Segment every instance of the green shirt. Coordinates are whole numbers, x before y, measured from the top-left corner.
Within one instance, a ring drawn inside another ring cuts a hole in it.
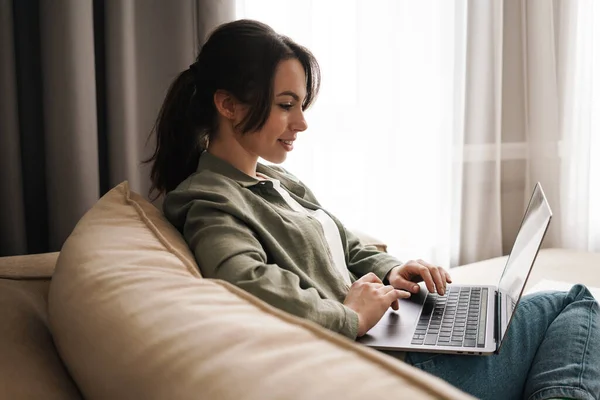
[[[333,263],[321,224],[315,218],[293,211],[269,181],[261,181],[247,175],[223,160],[205,151],[200,158],[197,171],[166,195],[163,206],[165,216],[183,235],[194,255],[204,277],[228,281],[282,310],[317,323],[324,327],[354,339],[358,329],[358,316],[354,311],[342,304],[349,289]],[[333,216],[329,214],[339,229],[347,267],[353,281],[371,271],[383,280],[392,267],[402,264],[397,259],[370,246],[365,246]],[[298,203],[310,210],[322,209],[311,191],[293,176],[278,167],[259,164],[256,171],[280,181],[282,185]],[[352,191],[348,189],[348,196],[352,196]]]

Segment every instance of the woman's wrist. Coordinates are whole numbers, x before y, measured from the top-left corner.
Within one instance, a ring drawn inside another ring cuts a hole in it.
[[[392,274],[401,267],[401,265],[397,265],[393,267],[392,267],[385,276],[383,280],[383,284],[386,285],[390,285],[390,279],[392,278]]]

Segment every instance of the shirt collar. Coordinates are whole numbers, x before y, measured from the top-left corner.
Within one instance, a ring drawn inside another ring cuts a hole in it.
[[[204,150],[200,157],[197,170],[199,172],[206,170],[219,174],[232,179],[245,188],[249,188],[258,184],[260,180],[250,176],[239,170],[229,163],[222,159]],[[298,182],[294,181],[283,174],[265,165],[258,163],[256,171],[265,175],[279,180],[281,184],[298,196],[303,197],[306,191],[304,187]]]

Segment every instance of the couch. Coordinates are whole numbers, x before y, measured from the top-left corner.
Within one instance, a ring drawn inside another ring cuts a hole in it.
[[[367,399],[400,398],[423,399],[469,399],[468,395],[440,380],[384,354],[362,346],[312,323],[284,313],[225,282],[201,278],[192,255],[179,234],[152,205],[130,190],[125,181],[105,195],[80,221],[59,253],[54,253],[0,258],[0,308],[2,315],[0,330],[0,396],[9,399],[324,399]],[[539,255],[529,286],[544,278],[581,282],[591,286],[600,286],[600,254],[546,248]],[[506,258],[501,257],[453,269],[454,282],[496,283]],[[381,245],[366,237],[366,244]]]

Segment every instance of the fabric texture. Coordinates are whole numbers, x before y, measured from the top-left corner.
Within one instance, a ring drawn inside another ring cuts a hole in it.
[[[562,398],[594,400],[600,398],[600,307],[590,292],[583,285],[576,285],[568,292],[542,292],[525,297],[519,304],[506,339],[497,355],[487,357],[420,353],[408,353],[406,361],[421,369],[440,377],[480,399],[517,399],[540,400],[552,398]]]
[[[166,195],[163,205],[165,216],[182,233],[195,256],[200,269],[206,277],[225,280],[234,284],[274,306],[295,315],[309,319],[329,329],[354,339],[358,330],[358,314],[343,304],[349,288],[335,266],[326,245],[326,239],[318,221],[291,210],[269,181],[261,181],[245,174],[230,164],[205,151],[200,157],[197,171]],[[369,272],[375,273],[382,281],[390,270],[401,263],[398,259],[369,246],[363,246],[355,235],[345,228],[333,215],[329,214],[337,225],[344,249],[345,263],[353,281]],[[322,209],[310,190],[292,175],[277,167],[258,164],[257,172],[279,180],[289,193],[300,205],[311,210]]]
[[[63,360],[86,398],[159,399],[169,398],[262,399],[388,399],[392,392],[406,398],[427,399],[469,398],[445,383],[382,354],[359,345],[313,323],[282,312],[240,289],[223,281],[200,278],[194,259],[181,235],[167,221],[156,208],[134,193],[123,183],[104,196],[80,221],[61,251],[49,293],[49,318],[56,345]]]
[[[61,400],[82,399],[78,389],[65,368],[54,346],[52,337],[49,331],[46,307],[46,299],[50,282],[48,278],[39,278],[36,272],[36,262],[42,261],[41,257],[34,256],[27,260],[20,258],[21,264],[17,264],[15,257],[5,264],[5,260],[0,258],[0,294],[0,314],[1,318],[0,329],[0,392],[2,399],[38,399]],[[25,272],[16,272],[20,266],[32,275],[26,280],[19,280]],[[47,271],[49,264],[41,265],[42,270]],[[50,256],[45,259],[57,259]]]
[[[260,175],[260,177],[269,180],[273,183],[273,187],[281,196],[286,202],[292,210],[305,215],[314,217],[320,224],[323,231],[330,254],[331,254],[333,263],[338,270],[347,285],[351,284],[349,272],[346,265],[343,247],[340,234],[337,226],[331,217],[321,209],[313,210],[308,209],[302,206],[290,196],[286,189],[282,187],[279,180]]]
[[[1,257],[0,278],[17,279],[48,279],[52,276],[59,253],[55,252],[53,253],[34,254],[25,256],[21,256]]]

